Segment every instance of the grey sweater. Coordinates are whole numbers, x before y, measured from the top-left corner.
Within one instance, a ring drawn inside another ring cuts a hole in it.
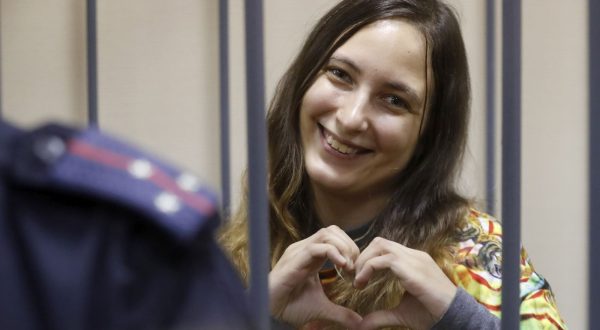
[[[455,296],[449,308],[444,315],[432,328],[432,330],[453,329],[460,329],[464,330],[477,329],[500,329],[500,319],[491,314],[490,312],[477,302],[474,298],[461,288],[458,288]]]

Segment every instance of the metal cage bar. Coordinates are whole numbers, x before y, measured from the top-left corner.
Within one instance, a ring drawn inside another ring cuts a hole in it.
[[[230,108],[229,99],[229,36],[229,29],[228,0],[219,0],[219,66],[220,88],[220,152],[221,178],[221,193],[223,217],[226,219],[230,213],[230,153],[230,140],[229,136],[230,132],[229,119]]]
[[[3,97],[2,90],[3,92],[2,75],[2,65],[3,61],[2,52],[2,34],[1,23],[0,26],[0,121],[2,121],[3,117]],[[1,3],[0,6],[0,23],[1,21],[1,13],[2,15],[1,8]]]
[[[600,55],[600,2],[593,0],[589,0],[589,100],[590,104],[589,137],[589,157],[590,161],[589,166],[590,185],[589,196],[589,246],[588,258],[589,262],[589,307],[588,311],[589,329],[597,329],[600,325],[595,316],[600,310],[600,284],[597,279],[600,277],[600,258],[594,254],[600,249],[600,242],[596,239],[600,231],[600,190],[600,96],[597,91],[600,91],[600,63],[598,59]]]
[[[249,212],[250,256],[251,270],[249,295],[254,309],[255,325],[257,329],[269,329],[268,275],[269,269],[269,246],[267,184],[266,144],[267,142],[265,116],[265,102],[263,40],[263,5],[262,0],[246,0],[245,7],[246,74],[247,107],[248,167],[249,194],[248,199],[250,208]]]
[[[97,88],[97,42],[96,13],[96,0],[87,0],[86,12],[87,32],[87,74],[88,104],[88,125],[92,127],[98,127],[98,111]]]
[[[496,181],[495,177],[496,171],[496,159],[495,154],[496,150],[495,145],[496,127],[495,90],[496,84],[495,57],[496,48],[495,45],[495,25],[496,21],[495,16],[495,0],[487,0],[486,5],[486,50],[485,54],[486,58],[486,143],[486,194],[487,212],[490,214],[496,214]]]
[[[502,206],[503,228],[502,299],[502,329],[519,329],[520,290],[519,286],[520,270],[520,255],[521,171],[520,167],[521,159],[521,0],[504,0],[502,10],[503,29],[502,44],[502,81],[503,95],[502,136],[503,141],[502,150]]]

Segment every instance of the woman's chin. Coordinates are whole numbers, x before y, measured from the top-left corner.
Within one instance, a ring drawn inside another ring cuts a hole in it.
[[[334,192],[338,194],[346,194],[357,188],[357,184],[355,181],[348,178],[341,177],[338,175],[330,175],[326,173],[321,173],[317,171],[311,174],[309,170],[309,176],[311,183],[313,187],[325,191],[330,192]]]

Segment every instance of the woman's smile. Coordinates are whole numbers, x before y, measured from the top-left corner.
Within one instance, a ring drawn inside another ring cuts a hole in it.
[[[330,153],[334,156],[339,157],[345,159],[353,159],[360,155],[368,153],[373,151],[366,148],[364,148],[356,144],[338,137],[328,130],[321,125],[317,124],[320,132],[325,150]]]

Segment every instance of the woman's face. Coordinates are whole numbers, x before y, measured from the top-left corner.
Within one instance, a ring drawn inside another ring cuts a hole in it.
[[[423,117],[427,83],[426,46],[424,36],[409,23],[399,20],[382,20],[362,28],[333,53],[302,99],[300,117],[300,128],[306,169],[314,189],[345,195],[370,196],[390,193],[395,176],[404,169],[415,150]]]

